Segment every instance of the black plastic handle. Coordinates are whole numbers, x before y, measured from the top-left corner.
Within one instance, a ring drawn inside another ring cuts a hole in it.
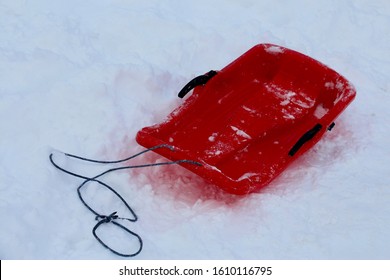
[[[322,129],[322,125],[320,124],[316,124],[314,127],[301,136],[301,137],[291,149],[288,154],[291,156],[295,156],[294,155],[304,144],[310,140]]]
[[[201,85],[205,85],[211,78],[217,74],[217,72],[213,70],[211,70],[205,74],[198,76],[193,79],[184,86],[180,92],[179,91],[178,97],[182,98],[190,91],[197,86]]]

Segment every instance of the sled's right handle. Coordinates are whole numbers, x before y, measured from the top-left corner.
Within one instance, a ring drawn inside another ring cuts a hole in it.
[[[304,144],[310,140],[322,129],[322,125],[320,124],[316,124],[314,127],[302,135],[301,137],[291,149],[289,152],[290,157],[291,156],[295,156],[294,155]]]
[[[182,98],[190,91],[194,88],[199,85],[205,85],[211,78],[217,74],[217,71],[211,70],[205,74],[198,76],[193,79],[184,86],[180,92],[179,91],[178,97]]]

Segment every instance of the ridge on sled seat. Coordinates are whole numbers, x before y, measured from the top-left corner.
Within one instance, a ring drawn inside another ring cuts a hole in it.
[[[317,143],[327,130],[331,130],[335,119],[356,96],[355,88],[343,77],[323,64],[305,55],[280,46],[269,44],[261,44],[255,46],[228,65],[219,71],[211,71],[192,80],[179,92],[179,97],[183,97],[194,88],[191,95],[161,123],[141,129],[138,133],[136,139],[138,143],[148,148],[158,145],[167,144],[174,149],[158,149],[154,151],[171,160],[180,160],[184,159],[199,162],[201,166],[182,162],[181,165],[228,192],[242,195],[256,191],[266,185],[283,171],[290,163]]]

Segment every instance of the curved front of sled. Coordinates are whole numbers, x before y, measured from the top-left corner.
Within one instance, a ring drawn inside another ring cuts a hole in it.
[[[173,151],[166,149],[155,150],[161,155],[172,160],[184,159],[199,162],[202,166],[183,163],[183,166],[228,192],[238,194],[244,194],[259,190],[270,182],[277,176],[295,159],[312,147],[332,125],[337,116],[345,109],[355,96],[355,89],[345,78],[321,63],[309,57],[289,49],[269,44],[262,44],[254,47],[221,70],[209,72],[201,77],[190,82],[180,93],[187,92],[195,86],[195,90],[184,101],[181,106],[172,112],[163,123],[141,129],[137,135],[138,143],[149,148],[157,145],[166,144],[174,147]]]

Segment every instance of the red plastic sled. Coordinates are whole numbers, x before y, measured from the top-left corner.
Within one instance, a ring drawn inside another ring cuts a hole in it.
[[[335,118],[341,113],[354,98],[356,94],[354,87],[343,77],[323,64],[305,55],[283,47],[269,44],[260,44],[251,49],[220,71],[211,71],[194,79],[186,85],[179,94],[181,98],[194,88],[193,92],[180,107],[173,111],[164,122],[139,131],[136,138],[138,143],[148,148],[158,145],[167,144],[175,149],[156,149],[157,153],[171,160],[179,160],[184,159],[199,162],[201,166],[185,163],[181,165],[228,192],[241,195],[256,191],[267,184],[277,176],[294,160],[318,142],[325,132],[333,127]]]

